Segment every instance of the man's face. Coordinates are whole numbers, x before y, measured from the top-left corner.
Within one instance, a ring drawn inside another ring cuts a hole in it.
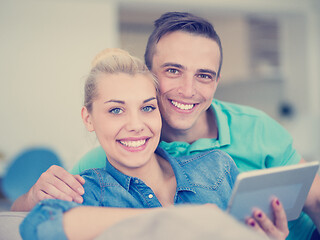
[[[185,131],[198,129],[200,120],[206,118],[206,111],[209,107],[212,101],[218,83],[217,74],[219,68],[220,52],[218,44],[214,41],[206,37],[194,35],[181,31],[177,31],[166,35],[161,38],[155,48],[155,53],[153,57],[152,70],[159,80],[160,86],[159,106],[163,119],[163,123],[176,130],[180,130]]]

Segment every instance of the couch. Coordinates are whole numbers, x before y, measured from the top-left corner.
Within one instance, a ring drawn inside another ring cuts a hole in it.
[[[196,239],[207,240],[211,239],[228,240],[238,239],[255,240],[266,239],[266,237],[261,236],[242,224],[238,222],[230,216],[217,208],[205,205],[207,206],[187,206],[163,208],[153,212],[133,217],[123,221],[113,226],[100,235],[96,240],[104,240],[108,239],[117,240],[147,240],[151,239],[156,240],[169,239],[198,240]],[[21,240],[19,232],[19,225],[26,215],[26,212],[0,212],[0,240]]]

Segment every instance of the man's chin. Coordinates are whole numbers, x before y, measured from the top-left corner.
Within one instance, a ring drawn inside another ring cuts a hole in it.
[[[192,126],[194,125],[190,123],[190,122],[178,120],[169,120],[171,121],[166,121],[166,124],[163,124],[167,126],[167,129],[176,132],[186,132],[190,130],[191,130]]]

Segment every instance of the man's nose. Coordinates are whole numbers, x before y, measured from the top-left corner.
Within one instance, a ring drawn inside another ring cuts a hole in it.
[[[195,81],[192,75],[186,75],[181,79],[179,88],[178,92],[185,97],[190,98],[194,96],[196,91],[195,86]]]

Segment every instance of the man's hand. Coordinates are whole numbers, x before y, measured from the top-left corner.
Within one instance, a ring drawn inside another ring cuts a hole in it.
[[[47,199],[59,199],[69,201],[74,201],[78,203],[82,203],[84,199],[80,196],[84,194],[84,190],[82,186],[85,181],[80,175],[73,175],[68,172],[60,166],[53,165],[45,172],[40,176],[36,183],[32,186],[28,192],[17,199],[13,204],[11,208],[12,211],[30,211],[36,204],[42,200]]]

